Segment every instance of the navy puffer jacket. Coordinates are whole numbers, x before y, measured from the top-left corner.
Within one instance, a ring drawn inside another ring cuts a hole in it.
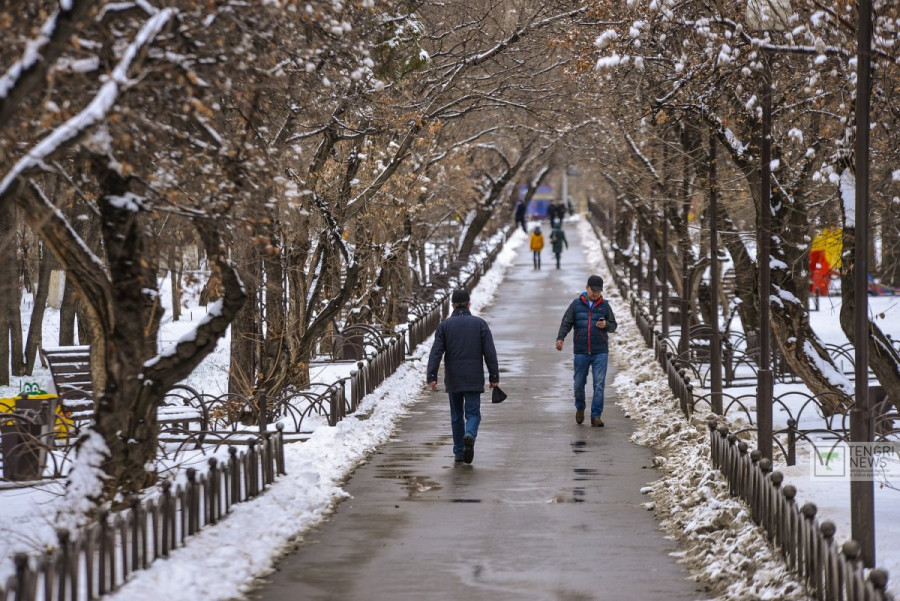
[[[563,316],[556,340],[564,340],[569,331],[574,328],[574,354],[601,354],[608,353],[608,334],[616,331],[617,323],[609,302],[602,298],[592,306],[585,291],[580,296],[573,300]],[[596,327],[597,322],[602,318],[606,320],[606,328],[602,330]]]
[[[444,358],[445,374],[444,380],[446,392],[466,392],[485,391],[484,365],[488,366],[489,382],[499,382],[499,374],[497,354],[489,327],[483,319],[473,316],[467,308],[456,308],[451,316],[439,324],[436,331],[434,344],[431,349],[427,370],[427,382],[437,381],[437,373],[442,357]]]

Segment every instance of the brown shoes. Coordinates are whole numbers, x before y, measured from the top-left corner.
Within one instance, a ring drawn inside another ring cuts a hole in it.
[[[600,417],[592,417],[591,420],[591,425],[594,427],[604,427],[604,423]]]
[[[584,409],[576,409],[576,411],[575,420],[577,424],[582,424],[584,420]]]

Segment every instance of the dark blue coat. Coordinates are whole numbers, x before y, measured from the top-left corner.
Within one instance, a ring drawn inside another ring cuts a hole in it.
[[[599,354],[608,353],[608,334],[616,331],[617,325],[612,309],[608,302],[604,298],[600,303],[590,307],[586,292],[582,292],[580,296],[573,300],[564,315],[557,336],[557,340],[564,340],[569,331],[574,328],[574,354]],[[606,320],[606,330],[601,330],[595,326],[602,317]]]
[[[516,207],[515,212],[515,218],[516,222],[525,220],[526,210],[527,208],[525,204],[521,202],[519,202]]]
[[[445,374],[444,380],[446,392],[483,392],[485,383],[483,363],[488,367],[489,382],[499,382],[499,373],[497,356],[491,332],[487,324],[483,319],[473,316],[467,308],[457,308],[450,317],[439,324],[436,331],[434,344],[431,349],[427,370],[427,382],[437,381],[437,373],[442,357],[444,358]]]

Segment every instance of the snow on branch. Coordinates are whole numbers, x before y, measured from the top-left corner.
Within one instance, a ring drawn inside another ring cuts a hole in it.
[[[60,9],[52,14],[41,27],[37,38],[28,42],[21,58],[12,65],[4,74],[0,75],[0,124],[7,122],[17,105],[24,100],[33,88],[43,81],[46,70],[63,51],[73,30],[73,24],[93,3],[87,0],[61,0]]]
[[[42,59],[41,51],[50,44],[57,29],[60,14],[58,10],[46,20],[41,29],[37,38],[27,42],[21,59],[15,62],[0,78],[0,99],[6,99],[24,75]]]
[[[627,131],[623,131],[623,134],[631,149],[652,175],[657,184],[664,187],[664,181],[649,159],[641,151],[631,136]]]
[[[28,170],[41,166],[46,158],[61,148],[66,143],[105,118],[117,99],[121,88],[129,84],[128,71],[137,56],[140,49],[150,43],[158,34],[175,13],[173,9],[167,8],[152,16],[143,26],[133,41],[126,49],[123,56],[97,94],[85,109],[61,125],[41,141],[14,165],[0,183],[0,202],[7,196],[14,182]]]

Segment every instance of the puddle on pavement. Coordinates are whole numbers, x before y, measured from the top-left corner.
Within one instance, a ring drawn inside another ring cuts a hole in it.
[[[392,479],[400,481],[403,487],[406,489],[409,499],[414,499],[423,493],[441,489],[440,484],[428,477],[415,475],[408,472],[381,470],[379,468],[379,473],[374,477],[384,479]]]
[[[557,504],[566,503],[581,503],[585,502],[585,492],[583,488],[575,487],[570,495],[566,492],[560,492],[551,499],[551,503]]]
[[[577,481],[586,481],[593,480],[595,475],[597,474],[597,470],[592,468],[576,468],[572,470],[578,475],[572,480]]]

